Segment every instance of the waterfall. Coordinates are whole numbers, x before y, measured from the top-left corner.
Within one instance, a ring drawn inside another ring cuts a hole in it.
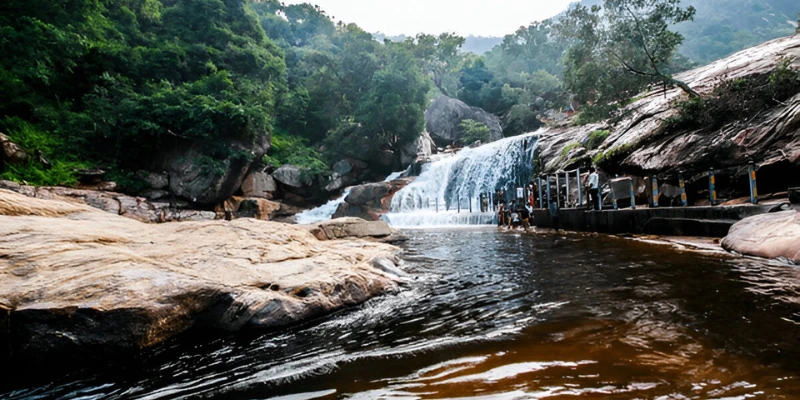
[[[309,224],[329,220],[331,219],[338,208],[344,201],[350,192],[350,188],[347,188],[344,192],[341,197],[330,201],[323,205],[314,209],[308,210],[298,214],[294,217],[297,224]]]
[[[454,156],[438,160],[427,165],[417,179],[397,193],[393,198],[389,213],[382,217],[392,225],[398,227],[491,224],[494,219],[494,212],[481,212],[480,196],[493,194],[499,189],[504,189],[509,196],[513,196],[515,187],[525,186],[533,171],[533,158],[539,134],[535,132],[498,141],[472,149],[467,147]]]
[[[305,211],[296,215],[295,220],[297,224],[309,224],[332,219],[334,214],[338,208],[344,201],[350,192],[350,188],[348,186],[340,198],[334,199],[321,206],[310,210]],[[408,171],[408,170],[397,172],[395,172],[389,175],[384,181],[388,182],[396,179]]]

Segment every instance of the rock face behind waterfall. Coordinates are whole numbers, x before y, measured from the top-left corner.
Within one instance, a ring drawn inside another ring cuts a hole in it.
[[[471,107],[459,100],[444,96],[438,96],[425,112],[426,128],[431,137],[438,146],[444,147],[460,140],[463,134],[460,124],[463,120],[471,119],[483,123],[489,127],[490,131],[490,140],[495,141],[503,138],[502,130],[499,118],[477,107]]]
[[[187,330],[232,331],[248,328],[275,328],[299,322],[395,289],[397,278],[384,272],[383,265],[395,265],[398,248],[378,243],[318,240],[306,230],[296,226],[248,219],[160,224],[148,224],[103,212],[82,204],[32,198],[0,189],[0,361],[5,365],[40,367],[55,359],[78,361],[88,358],[102,359],[156,345]]]
[[[785,175],[791,175],[791,171],[800,172],[800,93],[787,100],[744,120],[728,123],[713,132],[707,132],[702,129],[664,132],[660,129],[665,119],[679,115],[674,102],[687,97],[680,89],[656,90],[638,96],[636,101],[626,107],[627,115],[618,123],[603,123],[578,127],[568,126],[549,128],[540,135],[539,153],[546,172],[590,164],[593,157],[604,156],[614,160],[606,166],[613,173],[654,173],[673,174],[678,171],[685,171],[690,175],[703,173],[711,167],[718,169],[732,168],[739,175],[749,159],[753,160],[762,168],[783,165]],[[706,66],[677,74],[675,78],[684,81],[703,96],[708,96],[716,86],[725,80],[731,81],[748,76],[771,73],[785,60],[791,60],[790,68],[800,69],[800,35],[771,41],[735,54]],[[575,149],[568,155],[563,154],[564,147],[577,143],[585,147],[590,135],[597,130],[608,130],[610,134],[597,150]]]

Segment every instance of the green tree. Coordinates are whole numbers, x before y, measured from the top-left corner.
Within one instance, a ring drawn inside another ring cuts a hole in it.
[[[470,119],[467,119],[460,122],[459,126],[463,132],[461,140],[460,139],[462,145],[469,145],[478,141],[486,144],[490,139],[490,130],[488,126],[481,122]]]
[[[605,0],[602,7],[596,5],[591,7],[576,5],[572,6],[558,24],[557,29],[560,35],[571,43],[565,57],[565,68],[564,77],[567,89],[574,93],[579,101],[604,103],[625,100],[649,84],[661,84],[665,86],[677,86],[694,97],[698,94],[683,82],[674,79],[670,74],[670,66],[678,46],[682,43],[683,36],[670,30],[670,26],[693,19],[695,11],[693,7],[680,7],[680,0]]]
[[[418,59],[424,72],[430,76],[434,84],[442,94],[451,97],[457,96],[460,69],[465,59],[465,55],[460,50],[465,43],[465,39],[452,33],[443,33],[438,36],[426,34],[420,34],[413,38],[407,38],[404,43],[412,52],[414,57]]]

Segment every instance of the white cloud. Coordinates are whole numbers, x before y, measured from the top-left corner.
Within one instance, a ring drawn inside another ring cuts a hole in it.
[[[392,35],[404,34],[413,35],[421,32],[428,33],[454,32],[460,35],[501,36],[512,33],[522,26],[549,18],[566,9],[573,0],[310,0],[306,1],[286,0],[286,4],[308,3],[319,5],[330,16],[347,23],[355,23],[368,32],[382,32]]]

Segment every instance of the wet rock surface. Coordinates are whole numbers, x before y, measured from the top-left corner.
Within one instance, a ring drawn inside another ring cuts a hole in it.
[[[80,203],[31,198],[0,188],[0,360],[11,360],[17,365],[33,365],[61,356],[75,360],[105,357],[151,347],[193,328],[207,332],[288,326],[395,289],[396,278],[372,266],[381,258],[395,265],[398,249],[389,245],[356,241],[319,241],[306,230],[293,226],[249,219],[158,224],[147,224],[106,213]]]
[[[727,237],[723,240],[722,245],[724,249],[746,255],[777,259],[782,258],[800,264],[800,212],[793,210],[763,214],[747,218],[733,225]]]
[[[379,219],[381,215],[387,212],[391,204],[392,198],[396,193],[413,181],[413,178],[403,178],[392,181],[371,183],[352,187],[348,195],[345,200],[334,213],[333,218],[354,217],[360,218],[371,221],[375,221]]]

